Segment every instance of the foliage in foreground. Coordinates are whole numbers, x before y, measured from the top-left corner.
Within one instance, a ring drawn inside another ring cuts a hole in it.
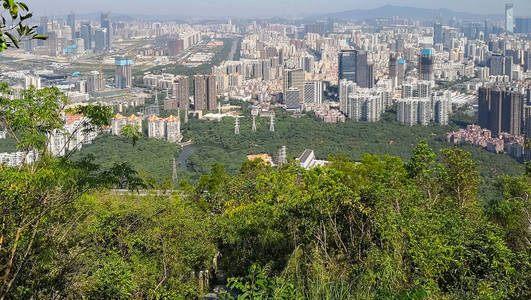
[[[0,210],[1,214],[0,241],[0,299],[22,297],[27,294],[36,295],[31,292],[49,288],[50,283],[45,281],[46,275],[57,276],[49,268],[48,262],[53,261],[61,243],[77,220],[72,218],[76,203],[86,192],[120,186],[124,188],[136,189],[146,186],[128,164],[121,164],[106,170],[94,165],[89,157],[73,162],[67,159],[75,149],[68,150],[64,158],[53,158],[49,151],[50,135],[63,129],[64,121],[61,116],[63,112],[83,115],[85,119],[71,135],[65,134],[65,140],[69,141],[75,133],[81,130],[87,132],[99,130],[104,126],[110,125],[110,112],[108,108],[99,106],[86,106],[64,110],[68,99],[56,88],[47,88],[39,90],[32,88],[22,91],[19,98],[5,83],[0,83],[0,126],[6,129],[11,139],[16,141],[16,148],[25,156],[29,153],[38,153],[39,159],[35,161],[28,160],[18,167],[8,167],[0,164]]]
[[[499,189],[503,195],[485,207],[479,204],[477,193],[479,180],[478,172],[468,153],[459,149],[443,150],[444,164],[434,162],[435,154],[422,142],[416,149],[412,160],[406,163],[395,157],[364,156],[359,166],[343,158],[336,158],[328,168],[304,171],[291,164],[275,171],[250,163],[244,166],[242,176],[216,182],[203,177],[199,184],[197,200],[219,215],[218,227],[223,237],[219,245],[223,258],[222,267],[229,276],[244,277],[231,286],[241,290],[242,295],[258,295],[262,298],[275,298],[275,293],[287,292],[279,282],[287,282],[295,287],[296,298],[317,299],[411,299],[438,298],[461,299],[500,299],[509,298],[526,299],[530,298],[530,243],[529,214],[531,207],[527,196],[531,191],[529,177],[505,178],[500,180]],[[262,282],[265,286],[256,292],[255,265],[265,266],[272,277]],[[242,299],[259,299],[255,296]]]
[[[179,195],[127,195],[105,191],[89,194],[49,212],[45,225],[36,230],[36,244],[27,255],[24,267],[6,298],[43,298],[62,297],[108,299],[200,298],[209,288],[197,280],[197,272],[208,270],[218,278],[229,277],[231,292],[240,299],[525,299],[530,297],[530,247],[529,212],[531,208],[527,194],[531,192],[529,176],[499,178],[497,200],[481,206],[477,194],[479,175],[469,153],[459,149],[443,150],[443,163],[434,162],[435,155],[424,142],[415,149],[412,160],[405,162],[398,157],[365,155],[359,165],[343,157],[335,157],[328,167],[304,171],[293,162],[275,170],[261,162],[246,162],[237,176],[229,176],[221,166],[214,166],[211,176],[202,176],[196,186],[184,186]],[[16,177],[17,169],[1,168],[0,173],[22,187],[28,178]],[[51,175],[57,182],[44,181],[41,185],[57,187],[63,178],[82,178],[79,174]],[[3,184],[0,189],[5,194],[11,189]],[[219,250],[221,257],[219,261],[213,260]],[[30,204],[23,196],[18,202]]]
[[[30,11],[28,6],[23,2],[11,0],[1,0],[2,8],[0,9],[0,13],[2,13],[2,18],[0,18],[0,53],[9,48],[20,48],[20,43],[26,40],[46,40],[47,36],[38,35],[34,32],[37,26],[31,26],[27,25],[27,20],[31,18],[33,15]]]

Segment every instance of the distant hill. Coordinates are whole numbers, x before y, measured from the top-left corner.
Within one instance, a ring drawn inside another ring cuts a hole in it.
[[[310,19],[317,19],[330,18],[348,20],[363,20],[379,18],[388,18],[396,16],[405,18],[428,19],[448,19],[455,18],[460,19],[475,20],[496,19],[501,18],[501,16],[495,15],[484,15],[462,12],[458,12],[448,9],[443,8],[439,9],[413,8],[413,7],[387,5],[378,8],[370,9],[358,9],[326,14],[325,15],[315,16]]]

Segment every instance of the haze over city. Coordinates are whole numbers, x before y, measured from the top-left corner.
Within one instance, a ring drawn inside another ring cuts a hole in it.
[[[102,11],[111,11],[118,14],[152,14],[186,16],[203,17],[272,17],[276,16],[289,17],[299,17],[357,9],[371,9],[386,5],[392,5],[434,9],[445,8],[461,12],[502,15],[503,2],[498,0],[447,0],[443,1],[431,0],[375,0],[371,1],[353,0],[271,0],[267,1],[253,0],[201,0],[195,1],[173,0],[153,0],[149,1],[135,0],[115,0],[111,1],[103,0],[82,1],[56,0],[29,0],[28,2],[38,15],[51,15],[66,14],[73,11],[77,13],[90,13]],[[525,15],[531,13],[531,1],[525,0],[511,1],[520,8],[518,13]]]

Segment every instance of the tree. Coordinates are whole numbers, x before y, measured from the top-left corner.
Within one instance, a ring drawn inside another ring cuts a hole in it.
[[[279,299],[285,300],[296,298],[296,291],[292,284],[283,280],[280,278],[272,278],[266,274],[260,265],[252,265],[249,270],[249,274],[243,278],[230,278],[228,281],[228,287],[239,292],[237,299],[240,300]],[[236,299],[227,293],[221,296],[221,299]]]
[[[84,121],[72,134],[64,136],[67,141],[71,140],[78,130],[82,130],[86,132],[97,131],[110,124],[110,108],[95,106],[78,107],[65,111],[65,106],[68,102],[66,96],[56,88],[47,88],[40,90],[33,88],[22,91],[20,98],[15,97],[13,91],[4,83],[0,83],[0,125],[6,128],[10,137],[16,141],[18,150],[26,154],[32,151],[39,154],[37,161],[27,161],[16,168],[0,165],[0,216],[1,220],[0,243],[0,299],[13,296],[13,292],[20,293],[20,287],[32,284],[43,270],[42,262],[47,255],[54,255],[48,252],[68,231],[76,220],[70,218],[74,203],[88,192],[96,189],[117,186],[135,189],[142,186],[142,182],[137,178],[136,173],[122,165],[116,166],[109,171],[101,171],[89,158],[75,162],[67,160],[69,153],[63,158],[52,157],[48,150],[49,138],[52,133],[63,130],[63,113],[83,114]],[[16,285],[17,291],[12,290]]]
[[[140,126],[138,125],[126,125],[121,129],[120,134],[130,140],[133,146],[135,146],[139,139],[145,136],[143,134]]]
[[[447,170],[445,186],[450,195],[454,198],[458,207],[463,208],[477,205],[477,193],[480,183],[480,179],[476,164],[471,158],[471,154],[461,149],[456,148],[454,149],[446,149],[442,150],[443,160],[447,166]]]
[[[439,198],[441,190],[442,192],[440,179],[445,176],[445,171],[443,166],[435,163],[436,155],[429,147],[426,140],[424,140],[413,150],[413,156],[410,161],[406,165],[406,169],[408,172],[408,176],[416,181],[427,197],[431,204],[435,203]]]
[[[2,16],[0,19],[0,52],[13,47],[19,48],[21,42],[27,39],[34,40],[47,40],[47,36],[39,35],[35,33],[36,26],[31,27],[25,24],[26,20],[30,19],[33,15],[29,10],[28,6],[24,2],[20,2],[13,0],[3,0],[3,8],[0,12]],[[8,14],[10,18],[10,22],[4,17],[4,13]]]

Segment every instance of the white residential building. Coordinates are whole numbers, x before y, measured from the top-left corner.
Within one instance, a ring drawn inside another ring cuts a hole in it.
[[[48,137],[48,150],[55,156],[64,156],[67,152],[81,149],[84,144],[91,144],[98,134],[98,130],[91,127],[89,120],[81,115],[72,115],[68,114],[64,116],[65,122],[62,130],[56,129]]]
[[[400,123],[404,125],[413,126],[419,124],[425,126],[429,125],[431,118],[431,100],[423,98],[409,98],[399,100],[397,104],[397,119]]]
[[[305,150],[301,156],[301,157],[297,158],[297,160],[302,168],[307,169],[311,169],[317,167],[324,166],[329,163],[327,162],[329,161],[321,160],[317,160],[315,156],[315,154],[313,150]]]
[[[171,116],[165,119],[155,116],[151,116],[148,120],[148,137],[164,140],[173,143],[178,142],[182,140],[182,135],[180,129],[180,117]]]
[[[392,105],[392,95],[390,90],[384,87],[370,88],[359,88],[356,84],[349,81],[341,81],[340,90],[340,111],[344,113],[347,117],[357,121],[362,121],[375,122],[380,120],[382,114],[388,107]]]
[[[165,139],[166,133],[166,127],[165,120],[154,115],[148,118],[148,137],[158,139]]]
[[[4,164],[9,167],[15,167],[19,166],[23,164],[31,164],[37,161],[39,157],[39,153],[35,150],[32,150],[27,153],[21,151],[12,153],[0,153],[0,164]]]
[[[121,135],[121,132],[124,127],[128,125],[137,126],[139,131],[143,130],[142,129],[142,118],[135,116],[134,114],[128,117],[122,116],[121,114],[117,114],[112,120],[111,124],[112,130],[111,128],[111,133],[114,135]]]

